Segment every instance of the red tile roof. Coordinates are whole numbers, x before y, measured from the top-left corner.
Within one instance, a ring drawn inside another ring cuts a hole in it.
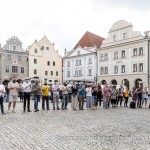
[[[84,47],[82,48],[87,47],[92,47],[96,45],[98,49],[99,48],[100,48],[101,45],[103,40],[104,40],[104,38],[92,33],[88,31],[82,36],[82,37],[79,41],[74,48],[75,49],[79,46]]]

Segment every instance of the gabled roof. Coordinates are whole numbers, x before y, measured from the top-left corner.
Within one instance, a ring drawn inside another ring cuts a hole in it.
[[[97,46],[97,48],[100,48],[101,45],[103,40],[104,40],[104,38],[92,33],[88,31],[82,36],[82,37],[79,41],[74,48],[75,49],[79,46],[84,47],[82,48],[86,47],[90,47]]]
[[[9,44],[22,44],[22,43],[19,39],[18,37],[14,36],[13,36],[6,41],[8,45]]]

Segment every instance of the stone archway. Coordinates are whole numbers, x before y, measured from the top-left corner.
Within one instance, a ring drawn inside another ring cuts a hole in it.
[[[130,84],[128,79],[124,79],[121,81],[121,85],[124,86],[126,86],[129,90],[130,87],[129,86]]]
[[[106,82],[106,80],[101,80],[101,85],[104,85]]]
[[[111,85],[117,85],[117,81],[114,79],[112,80],[111,81]]]
[[[135,87],[142,87],[143,89],[143,83],[139,82],[143,80],[139,78],[136,79],[135,80],[135,84],[134,82]]]

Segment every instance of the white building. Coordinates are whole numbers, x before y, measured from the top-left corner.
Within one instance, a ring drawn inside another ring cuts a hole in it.
[[[62,58],[59,54],[58,51],[56,51],[53,44],[48,40],[46,36],[44,36],[38,43],[37,40],[30,46],[28,50],[29,52],[29,77],[32,78],[39,78],[42,82],[45,80],[49,81],[48,82],[48,83],[52,83],[55,81],[53,80],[58,80],[59,83],[62,83]]]
[[[133,31],[132,26],[132,25],[128,23],[129,22],[122,20],[120,20],[113,24],[108,34],[108,36],[103,42],[100,49],[99,48],[97,52],[98,58],[98,82],[102,84],[103,84],[103,81],[107,81],[110,85],[113,84],[125,85],[129,87],[130,89],[134,86],[140,85],[138,84],[143,82],[144,86],[148,86],[149,82],[149,73],[150,69],[149,64],[149,60],[150,56],[149,51],[149,43],[147,38],[141,35],[141,33],[137,31]]]
[[[64,60],[64,81],[83,81],[94,82],[96,79],[96,68],[97,64],[96,51],[96,47],[88,48],[77,47],[79,48],[72,50],[69,54],[65,56],[63,60]]]
[[[102,42],[103,38],[92,33],[88,32],[86,32],[80,40],[72,51],[66,52],[65,53],[63,60],[63,77],[64,81],[74,81],[78,82],[79,81],[92,82],[96,82],[97,76],[97,55],[96,50],[98,46],[99,48]]]

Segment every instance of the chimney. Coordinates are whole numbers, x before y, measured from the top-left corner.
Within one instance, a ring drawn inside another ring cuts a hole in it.
[[[66,52],[66,47],[64,50],[65,54]]]
[[[35,44],[37,41],[37,39],[35,39]]]

